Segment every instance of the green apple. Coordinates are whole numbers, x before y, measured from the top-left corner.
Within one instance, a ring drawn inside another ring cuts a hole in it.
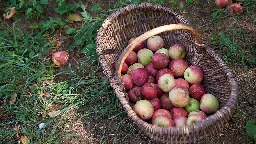
[[[200,104],[200,109],[204,112],[208,114],[211,114],[215,112],[219,109],[219,102],[215,96],[211,94],[204,94],[201,99]]]
[[[167,55],[168,57],[169,55],[169,50],[165,48],[162,48],[158,50],[154,53],[162,53]]]
[[[147,66],[151,61],[151,59],[154,53],[150,50],[146,48],[144,48],[142,49],[137,52],[138,62],[144,66]]]
[[[193,111],[198,111],[200,109],[200,105],[199,101],[193,98],[190,98],[188,105],[185,106],[185,109],[187,113],[189,113]]]

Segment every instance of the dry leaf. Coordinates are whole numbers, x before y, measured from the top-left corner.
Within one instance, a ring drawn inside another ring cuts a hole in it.
[[[48,112],[49,117],[50,116],[51,117],[56,116],[60,114],[60,110],[54,111],[54,110],[50,112]]]
[[[76,14],[71,14],[67,17],[72,21],[77,21],[75,22],[82,21],[82,17],[80,15]]]
[[[8,12],[5,14],[3,14],[4,18],[5,19],[9,19],[13,17],[13,16],[16,12],[16,11],[15,7],[11,7],[13,8],[10,8],[9,12]]]
[[[29,138],[26,136],[21,136],[21,137],[18,142],[19,143],[24,144],[28,144],[29,142]]]
[[[17,94],[16,93],[10,98],[9,103],[9,105],[12,105],[15,101],[16,103]]]

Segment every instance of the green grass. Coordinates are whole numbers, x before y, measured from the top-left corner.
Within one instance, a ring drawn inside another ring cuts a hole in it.
[[[114,123],[115,127],[111,132],[119,135],[119,131],[124,123],[129,123],[125,111],[121,108],[117,106],[119,102],[116,97],[106,78],[104,76],[95,52],[96,45],[95,43],[97,31],[106,17],[111,13],[121,8],[130,4],[136,4],[146,1],[134,0],[118,0],[113,7],[107,10],[102,9],[102,6],[98,4],[93,5],[90,9],[80,1],[77,3],[68,3],[62,0],[58,0],[54,12],[60,17],[45,17],[44,14],[51,1],[47,0],[35,1],[37,0],[19,1],[11,0],[6,4],[5,13],[11,7],[15,6],[18,11],[13,20],[13,23],[0,21],[3,26],[0,30],[0,76],[0,100],[3,107],[2,113],[4,117],[0,126],[0,139],[1,143],[14,143],[18,141],[21,136],[28,136],[31,143],[61,143],[62,137],[76,137],[76,134],[66,133],[67,126],[69,119],[69,111],[75,109],[78,111],[77,118],[81,120],[86,124],[99,121],[103,119],[111,119]],[[237,57],[239,62],[248,67],[250,63],[255,65],[255,59],[249,60],[245,58],[249,54],[255,54],[255,50],[249,51],[245,51],[243,46],[240,45],[234,40],[240,38],[240,31],[234,30],[232,36],[224,33],[212,37],[214,45],[223,46],[227,48],[227,53],[224,57],[224,60],[229,63],[233,62],[233,57]],[[46,39],[61,32],[73,39],[73,43],[66,50],[79,55],[79,61],[71,58],[72,64],[69,63],[62,68],[56,69],[51,61],[51,52],[58,50],[53,40]],[[129,134],[137,133],[138,129],[133,123],[127,126],[129,133],[123,134],[123,139],[117,139],[115,136],[109,137],[105,135],[98,139],[103,143],[109,141],[117,142],[124,141]],[[80,28],[74,27],[69,22],[67,15],[78,10],[83,18],[83,20]],[[51,106],[58,105],[59,114],[52,117],[48,115],[51,107]],[[27,31],[20,27],[24,18],[30,23]],[[39,130],[37,126],[41,123],[46,123],[45,128]],[[167,1],[152,1],[152,3],[162,4]],[[83,121],[85,117],[92,117],[91,121]],[[248,14],[251,15],[251,8],[248,3]],[[186,1],[191,4],[196,4],[197,1]],[[10,103],[11,99],[17,95],[17,98]],[[171,3],[176,5],[178,1],[171,1]],[[184,7],[177,4],[177,9]],[[77,51],[78,47],[81,51]]]

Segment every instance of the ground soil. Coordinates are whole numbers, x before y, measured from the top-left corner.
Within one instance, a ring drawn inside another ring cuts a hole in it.
[[[83,107],[79,109],[69,111],[69,117],[68,119],[69,127],[67,127],[67,133],[76,133],[79,137],[64,138],[62,142],[65,143],[108,143],[112,143],[117,142],[123,139],[123,143],[131,143],[135,144],[140,143],[155,143],[151,140],[138,129],[133,129],[134,125],[132,121],[128,119],[125,113],[117,117],[113,116],[108,118],[95,120],[95,116],[85,117],[82,119],[78,119],[78,114],[82,112]],[[253,144],[253,142],[247,135],[245,131],[245,127],[247,120],[256,119],[256,67],[250,67],[247,75],[246,72],[245,74],[243,67],[240,63],[233,63],[229,65],[232,70],[238,84],[239,91],[238,92],[239,100],[233,117],[221,132],[211,137],[204,139],[198,143],[203,144],[207,143],[210,144],[220,143],[231,144]],[[256,47],[255,36],[256,31],[255,20],[245,15],[241,16],[238,20],[231,16],[226,19],[215,22],[212,21],[210,16],[217,7],[214,3],[203,0],[198,0],[199,4],[185,4],[184,8],[180,10],[174,10],[182,15],[188,20],[190,25],[197,30],[198,30],[205,42],[209,41],[211,34],[218,34],[219,32],[226,31],[233,28],[242,27],[245,31],[245,35],[247,42]],[[89,2],[85,2],[88,8],[97,3],[101,4],[104,11],[109,8],[113,8],[113,4],[117,1],[94,0],[96,1],[89,0]],[[72,44],[72,38],[63,36],[64,37],[59,36],[59,39],[64,40],[64,45]],[[225,50],[215,49],[213,44],[213,47],[219,55],[224,55]],[[76,61],[73,61],[75,65],[78,60],[84,58],[74,53]],[[47,16],[53,16],[51,11],[47,12]],[[54,10],[54,4],[48,8]],[[163,5],[170,7],[169,2]],[[131,135],[131,131],[133,131]]]

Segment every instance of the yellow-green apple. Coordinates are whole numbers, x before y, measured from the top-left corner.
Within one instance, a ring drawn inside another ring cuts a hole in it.
[[[187,123],[187,125],[189,125],[197,123],[199,121],[205,120],[207,118],[206,114],[202,111],[198,111],[194,112],[190,112],[188,116]]]
[[[148,38],[147,43],[148,50],[149,49],[153,51],[155,51],[159,50],[159,49],[164,47],[164,40],[159,36],[150,36],[152,37]]]
[[[141,87],[135,86],[133,88],[128,91],[128,95],[129,99],[131,102],[135,103],[143,98],[141,92]]]
[[[152,116],[154,112],[154,109],[151,103],[147,100],[140,100],[138,101],[137,101],[133,107],[134,112],[143,120],[149,120]]]
[[[170,111],[169,111],[165,109],[160,108],[160,109],[154,111],[153,116],[152,114],[152,119],[153,121],[156,117],[161,116],[167,116],[171,118],[172,118]]]
[[[144,48],[145,44],[145,42],[143,41],[141,42],[132,50],[136,52],[143,48]],[[132,37],[128,42],[128,44],[129,44],[136,39],[136,37]]]
[[[144,48],[142,49],[137,52],[138,62],[142,64],[144,66],[149,65],[147,64],[151,63],[151,59],[154,53],[150,50],[146,48]]]
[[[170,112],[173,118],[175,119],[175,118],[183,116],[183,117],[187,117],[187,112],[183,109],[185,108],[177,107],[173,107]]]
[[[179,44],[176,44],[172,45],[169,49],[169,55],[171,59],[183,59],[185,57],[186,53],[185,49]]]
[[[161,53],[166,54],[169,58],[169,50],[165,48],[162,48],[158,50],[154,53]]]
[[[183,126],[187,125],[187,117],[183,116],[179,116],[181,117],[177,117],[173,119],[174,123],[176,127]]]
[[[121,72],[123,74],[127,73],[128,69],[128,65],[124,62],[122,67]],[[113,68],[116,70],[117,70],[117,66],[118,62],[116,60],[113,64]]]
[[[169,117],[167,116],[160,116],[156,117],[153,121],[152,119],[152,124],[155,125],[159,126],[160,127],[174,127],[175,125],[174,121]]]
[[[151,76],[155,77],[158,70],[155,68],[154,67],[152,63],[150,63],[145,67],[148,71],[150,76]]]
[[[204,94],[201,99],[200,104],[200,109],[204,112],[208,114],[212,114],[216,112],[219,108],[219,102],[215,96],[211,94]]]
[[[154,68],[159,69],[166,68],[164,67],[168,66],[170,58],[169,60],[169,57],[167,55],[160,53],[156,53],[152,56],[151,63],[153,64]]]
[[[129,66],[137,62],[138,58],[137,59],[137,54],[133,51],[131,51],[127,57],[126,56],[125,63]]]
[[[158,82],[160,76],[162,76],[164,74],[169,74],[173,76],[173,74],[170,69],[166,68],[165,68],[158,70],[155,77],[156,77],[156,82]]]
[[[163,75],[159,77],[158,83],[158,87],[164,92],[167,93],[171,91],[175,86],[175,80],[173,76],[169,74],[163,74]]]
[[[183,76],[185,71],[188,67],[188,63],[183,59],[173,59],[175,60],[171,60],[169,64],[169,69],[171,70],[175,77],[178,77]]]
[[[151,103],[154,109],[154,111],[155,111],[161,108],[161,102],[159,98],[157,97],[148,101],[152,102]]]
[[[156,98],[157,96],[158,88],[156,84],[152,83],[146,83],[142,86],[141,91],[141,93],[144,98],[149,100],[152,99]]]
[[[191,96],[191,97],[195,98],[195,99],[200,101],[202,96],[207,92],[205,87],[203,85],[199,84],[194,84],[189,87],[189,92]]]
[[[163,109],[170,110],[174,107],[173,106],[168,96],[168,94],[164,94],[160,97],[161,105],[161,106]]]
[[[143,65],[139,63],[136,63],[128,67],[127,74],[133,75],[132,74],[133,70],[137,69],[138,68],[144,68],[144,66]]]
[[[186,80],[188,81],[188,83],[193,84],[197,84],[201,83],[201,82],[203,79],[203,72],[202,68],[199,68],[201,67],[194,65],[189,66],[185,71],[184,74],[185,81]]]
[[[185,79],[181,78],[176,78],[178,79],[175,79],[176,86],[183,86],[187,88],[188,90],[189,88],[189,84]]]
[[[178,86],[176,87],[175,87],[172,89],[171,90],[169,93],[169,98],[174,106],[177,107],[185,107],[189,102],[189,93],[187,88],[182,86]]]
[[[149,75],[148,71],[144,68],[136,68],[138,69],[133,70],[132,74],[132,78],[133,82],[136,86],[142,86],[148,81]]]
[[[188,105],[185,106],[185,111],[186,109],[187,113],[189,113],[193,111],[199,111],[200,107],[200,105],[199,101],[193,98],[190,98]]]
[[[126,90],[130,90],[134,85],[132,78],[132,76],[128,74],[124,74],[122,77],[122,83],[124,86]]]

